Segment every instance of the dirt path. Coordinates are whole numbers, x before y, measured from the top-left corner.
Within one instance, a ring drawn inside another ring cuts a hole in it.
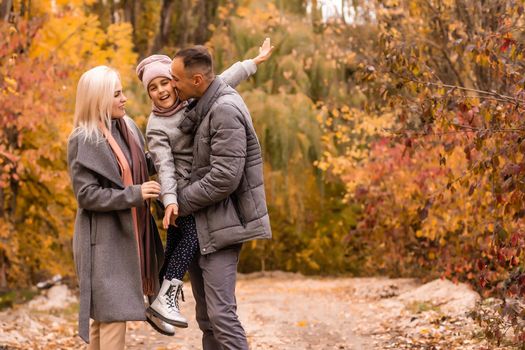
[[[283,349],[289,350],[356,349],[480,349],[481,341],[473,336],[478,330],[462,309],[462,299],[453,299],[448,295],[435,295],[436,300],[422,301],[431,291],[418,289],[419,284],[409,279],[363,278],[306,278],[295,274],[273,273],[262,276],[254,275],[241,277],[238,283],[237,292],[240,319],[245,327],[252,350]],[[0,313],[0,349],[75,349],[82,348],[81,341],[75,336],[77,304],[73,303],[69,308],[47,312],[35,311],[28,304]],[[146,322],[130,322],[128,328],[127,349],[176,349],[187,350],[200,349],[200,332],[195,321],[191,320],[189,328],[178,331],[174,337],[166,337],[156,333]],[[195,305],[190,290],[186,285],[186,301],[183,305],[183,313],[191,319]],[[431,290],[435,290],[447,285],[430,285]]]
[[[361,338],[352,333],[354,321],[350,304],[343,302],[337,295],[344,296],[350,287],[347,280],[314,280],[299,278],[293,275],[286,276],[242,279],[238,282],[237,293],[239,308],[239,316],[245,327],[252,349],[366,349]],[[192,321],[188,329],[179,331],[174,338],[158,337],[144,324],[134,324],[133,327],[137,327],[131,336],[134,342],[145,342],[129,348],[132,349],[149,348],[153,349],[165,347],[169,349],[200,349],[200,332],[195,321]],[[186,314],[190,315],[195,305],[193,298],[188,297],[183,309]]]

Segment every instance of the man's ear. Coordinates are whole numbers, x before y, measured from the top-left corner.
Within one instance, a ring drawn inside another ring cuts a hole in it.
[[[198,73],[193,75],[193,84],[196,86],[200,86],[204,80],[204,78],[202,74]]]

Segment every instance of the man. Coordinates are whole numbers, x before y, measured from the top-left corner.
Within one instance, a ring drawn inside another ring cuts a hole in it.
[[[238,93],[214,74],[211,54],[202,46],[195,46],[178,52],[174,57],[171,68],[174,86],[183,100],[194,99],[190,104],[179,127],[183,132],[194,134],[193,162],[191,174],[191,184],[182,189],[179,195],[179,215],[183,216],[193,213],[197,227],[199,246],[199,253],[195,258],[189,270],[194,295],[197,303],[196,310],[199,326],[203,332],[203,350],[228,349],[248,349],[245,332],[236,313],[235,287],[237,266],[242,243],[249,240],[272,238],[264,191],[261,149],[247,107]]]

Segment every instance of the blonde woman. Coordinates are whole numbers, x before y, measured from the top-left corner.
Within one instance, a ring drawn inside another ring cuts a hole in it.
[[[118,73],[107,66],[98,66],[84,73],[78,82],[75,109],[74,129],[68,140],[68,167],[78,205],[73,242],[73,252],[80,288],[79,336],[89,344],[88,349],[125,349],[126,320],[146,320],[144,295],[154,296],[158,288],[158,271],[163,261],[162,243],[150,215],[149,200],[159,197],[160,185],[154,181],[148,181],[148,162],[145,157],[143,137],[134,122],[126,116],[125,107],[126,101]],[[89,318],[93,320],[90,327]]]

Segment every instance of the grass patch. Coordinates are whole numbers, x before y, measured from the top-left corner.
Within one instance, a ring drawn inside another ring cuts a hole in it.
[[[32,313],[36,315],[50,315],[58,317],[65,319],[73,319],[78,316],[79,308],[79,302],[73,302],[62,308],[53,308],[46,310],[41,310],[31,309]]]
[[[420,301],[414,301],[407,304],[406,307],[411,313],[419,314],[424,312],[431,311],[440,312],[440,307],[430,302]]]
[[[29,289],[21,289],[19,290],[12,290],[4,293],[0,293],[0,310],[4,310],[4,309],[12,307],[16,304],[20,304],[28,301],[34,298],[39,292],[35,290]]]
[[[62,316],[66,318],[71,318],[71,317],[75,318],[78,314],[79,310],[79,304],[78,302],[74,302],[72,303],[71,303],[66,307],[62,309],[55,309],[51,310],[51,313],[57,316]]]

